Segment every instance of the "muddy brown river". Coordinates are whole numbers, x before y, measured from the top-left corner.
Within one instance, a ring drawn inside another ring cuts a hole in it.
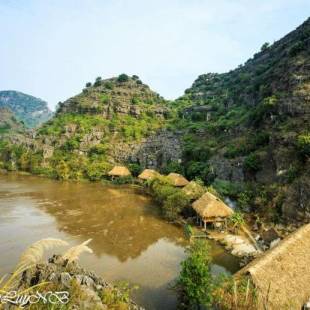
[[[177,302],[175,293],[169,288],[176,278],[180,269],[180,263],[185,257],[184,251],[187,244],[182,229],[168,223],[160,218],[157,207],[150,197],[146,196],[139,189],[126,186],[109,186],[98,183],[81,183],[61,182],[33,176],[23,176],[14,174],[0,175],[0,274],[2,275],[12,270],[23,250],[32,243],[43,238],[51,237],[64,239],[74,246],[92,237],[90,246],[95,254],[82,254],[80,264],[84,267],[95,272],[111,282],[125,280],[140,287],[133,293],[133,299],[147,309],[175,309]],[[214,273],[224,272],[229,273],[235,272],[238,268],[238,261],[219,246],[210,241],[213,260],[212,269]],[[61,252],[61,248],[52,252]]]

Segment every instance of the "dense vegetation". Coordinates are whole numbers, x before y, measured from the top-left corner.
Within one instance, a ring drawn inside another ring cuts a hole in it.
[[[223,274],[216,276],[211,274],[211,258],[208,245],[204,240],[198,239],[194,239],[187,250],[187,258],[181,264],[181,271],[175,287],[179,293],[180,301],[179,309],[202,309],[200,308],[228,310],[237,309],[246,309],[251,310],[257,309],[257,294],[253,285],[249,279],[243,276],[237,280],[229,276]]]
[[[37,174],[42,174],[51,177],[64,180],[71,179],[77,180],[85,178],[94,181],[102,179],[112,167],[114,147],[116,143],[124,143],[137,142],[153,134],[162,127],[167,113],[164,106],[164,100],[142,83],[137,76],[129,77],[123,74],[116,78],[105,80],[97,78],[94,84],[88,83],[86,89],[79,95],[59,105],[56,117],[47,122],[37,130],[35,141],[31,141],[29,146],[28,141],[21,136],[19,146],[2,142],[1,146],[2,152],[2,167],[9,170],[22,170]],[[140,170],[139,164],[127,163],[133,174]]]
[[[16,118],[30,128],[36,127],[46,121],[52,117],[52,113],[49,109],[46,102],[42,100],[32,96],[19,92],[9,90],[11,91],[0,91],[0,108],[6,108],[11,110]]]
[[[239,201],[239,205],[252,212],[261,211],[271,220],[277,221],[284,215],[291,218],[310,210],[309,197],[305,192],[310,185],[309,173],[309,137],[310,129],[309,84],[309,54],[310,19],[282,39],[271,45],[265,44],[257,54],[235,70],[222,74],[210,73],[199,76],[190,88],[186,90],[184,96],[172,103],[172,108],[177,117],[168,124],[169,129],[183,131],[183,163],[178,168],[190,178],[199,177],[207,184],[212,184],[218,191]]]

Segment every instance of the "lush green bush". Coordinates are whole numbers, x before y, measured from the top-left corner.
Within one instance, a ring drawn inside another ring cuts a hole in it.
[[[100,86],[102,81],[102,78],[101,77],[97,77],[94,83],[94,87]]]
[[[126,184],[130,184],[134,183],[134,178],[131,176],[125,176],[123,177],[117,177],[112,180],[113,185],[114,184],[121,185]]]
[[[129,80],[129,76],[128,75],[123,73],[124,74],[120,74],[117,79],[118,82],[127,82]]]
[[[68,180],[70,176],[70,170],[67,163],[63,160],[61,160],[56,167],[56,171],[55,169],[56,174],[56,178],[62,180]]]
[[[163,171],[165,174],[174,173],[184,174],[184,165],[183,165],[177,161],[170,161],[166,166]]]
[[[213,182],[215,175],[212,169],[208,163],[204,162],[201,162],[191,161],[186,163],[186,176],[190,178],[188,179],[200,178],[205,184],[209,184]]]
[[[203,306],[208,308],[212,305],[213,297],[212,299],[213,281],[210,268],[211,261],[211,257],[209,253],[209,248],[207,244],[204,240],[196,240],[190,246],[190,247],[187,251],[188,256],[181,264],[181,271],[177,283],[177,287],[185,309],[199,309]]]
[[[151,188],[155,199],[158,203],[162,204],[166,201],[169,196],[175,193],[177,189],[173,186],[169,184],[163,184],[159,182],[154,182]]]
[[[190,200],[188,196],[182,191],[181,190],[177,190],[176,192],[168,196],[164,203],[162,207],[163,214],[166,219],[171,220],[176,220],[183,210],[190,204]]]
[[[255,173],[261,169],[261,162],[260,158],[257,154],[253,153],[252,153],[246,157],[244,163],[244,168],[248,171],[252,173]]]
[[[140,165],[137,163],[132,163],[128,165],[128,169],[129,169],[133,176],[137,177],[142,171],[142,169],[141,165]]]
[[[88,164],[86,168],[86,174],[88,178],[92,181],[97,181],[102,179],[108,172],[111,168],[111,165],[107,163],[103,162],[92,162]]]
[[[306,134],[299,135],[297,138],[297,147],[299,151],[302,156],[309,157],[310,155],[310,133],[306,133]]]

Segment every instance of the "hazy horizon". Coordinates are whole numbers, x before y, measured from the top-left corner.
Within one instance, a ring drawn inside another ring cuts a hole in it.
[[[213,1],[193,0],[195,1],[173,0],[168,3],[162,0],[144,2],[139,0],[127,1],[72,1],[48,1],[31,0],[27,1],[0,1],[0,19],[1,35],[0,63],[1,69],[0,90],[16,90],[42,99],[48,102],[50,108],[54,109],[57,102],[62,101],[81,92],[86,82],[93,82],[97,76],[108,78],[124,73],[131,75],[136,74],[148,85],[167,99],[173,99],[183,94],[184,90],[190,86],[198,75],[209,72],[225,72],[237,67],[255,54],[264,42],[273,42],[293,30],[309,17],[310,2],[305,0],[288,1],[272,0],[250,1],[240,0],[232,2],[228,0]]]

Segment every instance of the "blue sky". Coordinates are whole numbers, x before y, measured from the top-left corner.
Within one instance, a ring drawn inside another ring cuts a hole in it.
[[[92,81],[98,76],[106,78],[123,73],[136,74],[153,89],[168,99],[179,97],[189,87],[199,74],[210,72],[225,72],[243,63],[257,51],[265,41],[273,42],[297,27],[310,15],[310,0],[134,0],[123,1],[117,0],[0,0],[0,90],[14,89],[45,99],[53,109],[58,101],[62,101],[80,92],[87,81]]]

